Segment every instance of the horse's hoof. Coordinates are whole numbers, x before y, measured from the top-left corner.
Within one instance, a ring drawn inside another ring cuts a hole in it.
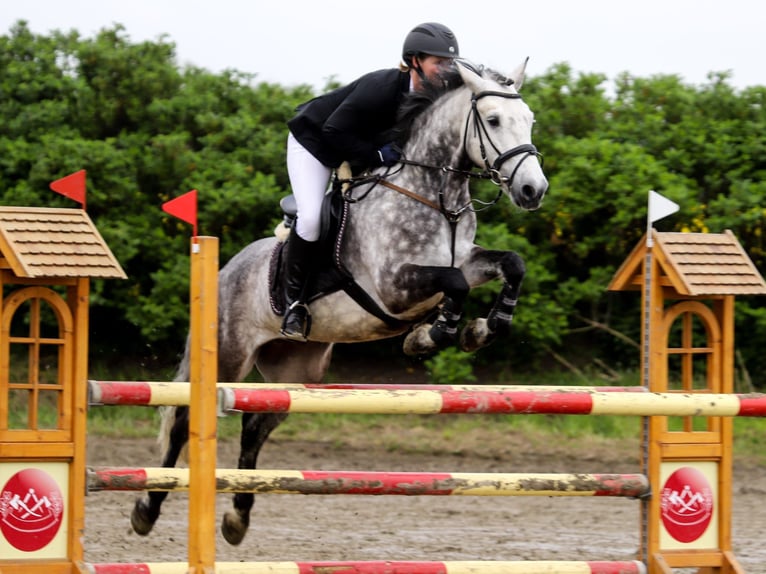
[[[248,521],[244,521],[237,512],[229,510],[224,514],[221,525],[221,531],[224,538],[230,545],[237,545],[241,543],[247,531],[249,525]]]
[[[409,356],[414,356],[426,354],[435,351],[437,347],[431,338],[429,332],[431,328],[431,324],[421,324],[410,332],[406,337],[403,344],[403,352]]]
[[[460,349],[466,352],[473,352],[490,344],[494,340],[495,335],[488,327],[486,318],[479,318],[471,321],[465,326],[460,335]]]
[[[429,337],[433,342],[436,349],[444,349],[457,343],[458,335],[456,327],[449,327],[446,322],[436,321],[429,331]]]
[[[149,506],[142,499],[138,499],[135,503],[130,519],[133,530],[138,534],[144,536],[150,533],[160,513],[151,511]]]

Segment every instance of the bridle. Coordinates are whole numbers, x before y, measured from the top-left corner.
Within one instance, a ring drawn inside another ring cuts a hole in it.
[[[488,179],[498,187],[497,195],[493,200],[486,202],[473,198],[466,204],[460,207],[449,209],[445,206],[444,185],[439,189],[439,204],[416,193],[396,185],[386,180],[385,176],[391,173],[362,176],[341,183],[350,183],[344,194],[344,200],[352,203],[363,199],[378,184],[385,186],[440,212],[450,223],[452,239],[452,256],[454,265],[454,247],[457,223],[464,212],[470,209],[474,212],[489,208],[497,203],[502,195],[502,184],[506,184],[510,187],[516,174],[524,161],[531,157],[536,157],[542,166],[543,156],[533,144],[521,144],[502,153],[492,140],[488,130],[477,109],[477,102],[482,98],[491,96],[513,99],[521,99],[521,95],[517,92],[487,91],[472,94],[471,104],[465,124],[463,139],[463,154],[468,157],[467,143],[469,126],[473,126],[474,134],[479,138],[479,147],[484,168],[481,172],[461,169],[446,165],[436,165],[403,158],[398,163],[429,169],[437,169],[447,174],[454,174],[469,178]],[[523,154],[509,176],[502,176],[500,171],[504,163],[510,159]],[[350,192],[356,185],[374,182],[361,197],[352,198]],[[486,151],[485,139],[498,155],[490,165]],[[483,207],[473,208],[474,201],[480,203]]]
[[[471,126],[479,140],[479,147],[484,168],[481,172],[461,169],[446,165],[436,165],[402,158],[399,163],[429,169],[435,169],[470,178],[488,179],[498,187],[498,192],[494,199],[488,202],[474,199],[463,207],[449,210],[445,207],[443,188],[439,190],[439,204],[422,197],[418,194],[390,183],[381,176],[375,176],[376,180],[383,185],[408,196],[439,211],[450,220],[455,219],[466,210],[473,207],[473,201],[482,204],[481,208],[472,210],[479,211],[495,205],[502,195],[501,185],[505,183],[510,187],[522,163],[530,157],[536,157],[542,166],[544,160],[543,156],[533,144],[523,144],[502,152],[492,140],[488,130],[476,106],[480,99],[491,96],[512,99],[521,99],[521,95],[517,93],[487,90],[471,95],[471,104],[465,124],[463,138],[464,155],[468,158],[468,131]],[[506,160],[524,154],[509,176],[502,176],[500,171]],[[490,165],[485,140],[498,155]]]
[[[464,155],[468,157],[468,132],[472,125],[475,134],[479,140],[479,147],[484,168],[481,172],[461,169],[446,165],[436,165],[402,158],[399,163],[430,169],[438,169],[446,173],[456,174],[471,178],[488,179],[498,187],[498,193],[492,201],[484,202],[477,200],[472,200],[482,204],[481,209],[485,209],[497,203],[502,195],[501,184],[507,184],[510,188],[517,173],[524,161],[531,157],[536,157],[542,166],[544,160],[543,156],[533,144],[523,144],[502,152],[492,140],[488,130],[477,108],[477,104],[480,99],[491,96],[512,99],[521,99],[521,95],[517,93],[487,90],[471,95],[471,104],[465,124],[463,138],[463,145]],[[518,162],[509,176],[501,176],[501,168],[508,160],[519,155],[524,155]],[[492,163],[489,162],[485,140],[498,155]],[[442,190],[439,191],[441,210],[446,216]],[[388,185],[381,176],[380,183],[398,191],[402,189],[392,184]],[[456,211],[461,213],[470,207],[472,202]],[[413,198],[418,195],[412,191],[405,194]],[[420,201],[427,205],[434,205],[430,200]]]
[[[501,97],[511,99],[521,99],[521,95],[517,92],[513,93],[494,91],[484,91],[472,95],[471,102],[471,108],[465,125],[464,136],[464,153],[468,156],[467,147],[469,125],[473,124],[474,134],[478,136],[481,155],[485,168],[485,172],[490,180],[498,186],[506,182],[510,187],[518,170],[523,162],[530,157],[535,156],[542,162],[542,156],[533,144],[521,144],[502,153],[494,143],[477,109],[477,102],[482,98],[490,96]],[[511,158],[522,154],[526,154],[518,162],[510,176],[506,177],[501,175],[500,170],[503,164]],[[498,155],[490,166],[484,141],[485,137],[494,150]]]

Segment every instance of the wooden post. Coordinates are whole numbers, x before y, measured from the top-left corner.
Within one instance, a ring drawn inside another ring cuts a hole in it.
[[[68,289],[68,302],[74,321],[72,360],[72,419],[71,423],[73,448],[72,461],[70,465],[69,532],[68,548],[70,559],[76,567],[75,572],[85,572],[82,541],[85,529],[86,456],[88,371],[89,339],[89,300],[90,278],[79,278],[74,286]]]
[[[215,476],[217,443],[216,438],[216,399],[218,335],[218,239],[214,237],[193,237],[191,245],[191,275],[190,296],[191,318],[190,341],[190,407],[189,448],[190,468],[188,561],[190,574],[213,574],[215,569],[215,512],[216,480]]]
[[[657,334],[662,321],[664,302],[663,294],[659,279],[660,269],[657,257],[648,257],[648,262],[644,272],[646,281],[647,273],[650,280],[645,292],[644,316],[642,322],[642,328],[646,330],[643,340],[645,345],[642,349],[642,363],[648,374],[647,389],[657,393],[657,383],[663,380],[663,363],[656,355],[662,353],[661,339]],[[659,475],[660,453],[652,445],[662,423],[660,417],[648,417],[641,422],[644,434],[641,447],[643,452],[642,472],[649,477],[650,484],[655,485],[659,483]],[[656,491],[652,497],[643,499],[641,504],[642,514],[641,524],[644,547],[642,558],[646,565],[650,564],[652,551],[659,546],[659,530],[653,526],[660,522],[659,507],[653,503],[656,496]],[[653,251],[653,247],[648,247],[647,252]]]

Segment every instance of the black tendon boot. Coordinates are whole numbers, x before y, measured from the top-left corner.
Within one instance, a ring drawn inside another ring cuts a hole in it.
[[[280,332],[286,338],[302,341],[306,341],[311,327],[311,318],[308,306],[305,302],[304,291],[314,264],[316,242],[308,242],[300,237],[293,226],[287,243],[285,247],[285,272],[284,276],[285,294],[287,308]]]

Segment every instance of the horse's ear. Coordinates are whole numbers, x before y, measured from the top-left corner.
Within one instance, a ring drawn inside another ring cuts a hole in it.
[[[481,72],[472,64],[463,60],[456,60],[456,67],[464,82],[473,92],[477,92],[481,90],[481,85],[482,79]]]
[[[525,71],[529,56],[512,72],[511,77],[513,80],[513,85],[516,90],[520,91],[524,81],[525,77]]]

